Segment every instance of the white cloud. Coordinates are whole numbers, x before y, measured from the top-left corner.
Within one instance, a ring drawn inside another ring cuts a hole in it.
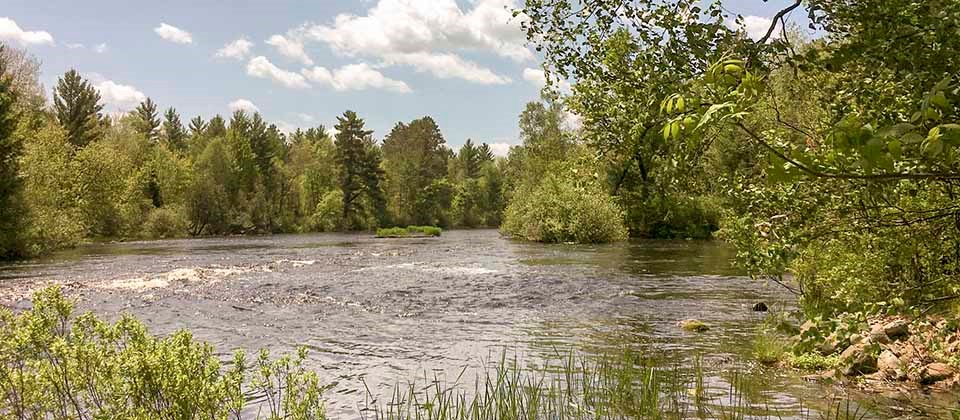
[[[411,92],[410,88],[405,82],[388,78],[365,63],[347,65],[333,71],[318,66],[311,69],[305,69],[301,72],[306,78],[315,83],[333,88],[338,91],[376,89],[381,89],[401,93]]]
[[[132,86],[115,83],[111,80],[105,80],[93,85],[100,93],[102,99],[105,104],[117,110],[126,110],[134,108],[141,102],[146,100],[146,95]]]
[[[250,53],[253,43],[245,39],[241,38],[228,43],[221,48],[216,52],[215,56],[219,58],[223,58],[239,60],[245,59]]]
[[[255,113],[259,112],[259,108],[255,104],[249,100],[245,99],[238,99],[233,101],[228,104],[228,107],[231,112],[235,112],[239,110],[244,111],[248,113]]]
[[[456,78],[480,84],[511,84],[511,79],[505,76],[499,75],[490,70],[470,61],[465,60],[454,54],[436,54],[421,52],[420,53],[398,54],[390,54],[383,57],[383,62],[388,65],[408,65],[420,72],[428,72],[439,78],[444,79]]]
[[[293,35],[288,36],[278,35],[272,35],[266,42],[267,44],[272,46],[283,56],[294,59],[305,65],[310,66],[314,64],[311,58],[306,54],[302,40],[298,37]]]
[[[737,30],[744,30],[749,37],[754,40],[758,40],[764,36],[769,29],[773,22],[771,19],[759,16],[750,15],[743,17],[743,25],[739,26],[735,20],[727,20],[726,25],[732,29]],[[771,36],[771,40],[779,37],[779,32],[775,31]]]
[[[65,46],[69,49],[80,49],[84,48],[84,45],[81,43],[66,43]]]
[[[494,143],[490,143],[488,144],[494,156],[507,157],[510,149],[512,145],[507,143],[501,142],[496,142]]]
[[[190,33],[181,29],[165,23],[160,23],[162,24],[153,30],[162,38],[169,41],[180,44],[192,44],[193,41]]]
[[[541,89],[547,85],[547,77],[545,72],[541,69],[525,68],[523,72],[523,78]],[[560,92],[567,93],[571,92],[571,85],[565,80],[554,80],[554,87],[559,88]]]
[[[0,39],[16,42],[22,45],[54,45],[54,40],[51,34],[45,31],[26,31],[19,27],[17,23],[10,18],[0,17]]]
[[[101,54],[105,53],[107,51],[108,47],[106,43],[102,43],[93,47],[94,52]]]
[[[339,14],[331,25],[313,25],[303,29],[307,39],[325,43],[338,53],[351,57],[366,56],[380,58],[385,65],[403,65],[412,66],[421,71],[428,71],[438,77],[454,77],[478,83],[509,83],[510,80],[476,64],[465,60],[456,55],[456,51],[485,51],[520,62],[532,59],[534,54],[526,47],[524,34],[520,26],[523,16],[514,19],[511,8],[516,7],[515,0],[475,0],[471,10],[462,10],[455,0],[381,0],[364,16]],[[444,69],[444,65],[453,65],[452,69]]]
[[[276,66],[263,56],[257,56],[249,61],[246,68],[248,75],[260,78],[269,79],[288,88],[309,88],[310,86],[303,75],[294,72],[281,69]]]
[[[304,122],[309,123],[313,122],[315,119],[314,117],[308,114],[302,113],[298,113],[297,116],[300,120]]]
[[[277,129],[281,132],[285,134],[290,134],[294,132],[301,127],[296,124],[292,124],[288,122],[280,120],[276,122]]]

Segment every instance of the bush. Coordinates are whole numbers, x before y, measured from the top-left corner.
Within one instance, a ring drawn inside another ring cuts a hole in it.
[[[186,234],[188,222],[182,213],[172,208],[157,208],[149,211],[146,218],[141,235],[151,239],[180,237]]]
[[[523,186],[516,191],[506,210],[502,231],[515,238],[548,243],[603,243],[624,240],[628,234],[623,222],[623,214],[613,198],[605,192],[601,183],[582,165],[572,166],[568,164],[566,168],[548,173],[546,177],[535,186]]]
[[[16,315],[6,309],[0,309],[0,396],[8,403],[0,406],[0,418],[114,418],[137,419],[173,418],[237,418],[249,399],[245,391],[258,393],[270,401],[265,418],[322,419],[324,414],[318,377],[302,368],[305,353],[302,349],[294,359],[288,356],[272,361],[266,351],[262,351],[254,364],[248,364],[243,351],[236,352],[229,367],[224,370],[211,345],[194,340],[189,331],[179,331],[164,339],[151,336],[143,324],[127,315],[111,326],[89,313],[74,318],[72,301],[64,298],[58,288],[48,288],[35,293],[33,309]]]

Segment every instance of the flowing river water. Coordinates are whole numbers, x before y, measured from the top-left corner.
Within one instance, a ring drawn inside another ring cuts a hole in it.
[[[801,380],[798,374],[759,367],[750,361],[750,343],[765,314],[750,309],[761,300],[772,308],[791,310],[795,298],[777,286],[750,280],[730,267],[732,251],[722,243],[693,241],[635,241],[611,245],[587,246],[530,244],[506,240],[493,230],[446,231],[441,238],[381,240],[366,234],[323,234],[197,239],[89,245],[41,259],[0,267],[0,295],[7,304],[21,309],[29,307],[29,289],[50,281],[64,284],[69,294],[79,297],[79,306],[113,320],[126,311],[144,321],[154,333],[163,334],[189,327],[197,338],[210,342],[227,358],[232,349],[269,349],[276,354],[304,346],[309,349],[309,364],[330,387],[324,395],[331,418],[356,419],[369,395],[389,395],[391,388],[425,372],[457,373],[464,367],[475,368],[505,352],[533,360],[568,347],[590,352],[631,347],[683,366],[699,356],[710,373],[706,384],[721,393],[731,388],[727,372],[735,370],[749,375],[756,391],[748,394],[751,403],[786,419],[797,415],[808,406],[827,405],[838,389]],[[908,404],[911,415],[924,416],[922,396],[880,398],[854,394],[854,400],[877,417],[887,417],[877,408]],[[684,332],[676,323],[687,318],[700,319],[712,328],[704,333]]]

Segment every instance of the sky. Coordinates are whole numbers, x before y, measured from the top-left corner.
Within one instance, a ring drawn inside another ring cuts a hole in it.
[[[285,131],[321,125],[331,127],[345,110],[355,110],[380,139],[399,121],[408,121],[428,115],[438,122],[448,144],[457,149],[467,138],[491,144],[498,155],[519,142],[518,117],[526,102],[538,99],[544,79],[539,60],[509,10],[519,5],[515,0],[175,0],[162,1],[100,0],[0,0],[0,40],[28,50],[42,60],[42,81],[49,91],[64,72],[75,68],[98,88],[109,112],[129,111],[148,96],[164,108],[175,107],[187,121],[194,116],[228,115],[237,109],[261,112],[265,118]],[[730,11],[744,16],[747,33],[757,38],[769,25],[770,19],[789,0],[742,0],[725,2]]]

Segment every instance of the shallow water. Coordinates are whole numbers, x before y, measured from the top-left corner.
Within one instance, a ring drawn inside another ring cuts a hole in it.
[[[761,369],[748,362],[749,342],[763,315],[750,310],[758,300],[790,311],[793,297],[776,286],[750,280],[730,267],[731,250],[718,242],[678,241],[640,241],[604,246],[541,245],[507,241],[491,230],[445,232],[441,238],[377,240],[366,234],[324,234],[200,239],[89,245],[44,259],[0,267],[0,290],[16,307],[28,307],[27,286],[51,280],[69,285],[68,290],[81,298],[81,306],[111,319],[123,312],[134,314],[160,334],[186,327],[227,355],[236,347],[286,352],[302,345],[310,349],[310,363],[332,387],[325,395],[332,418],[357,418],[365,400],[364,382],[374,395],[388,395],[393,386],[426,371],[455,376],[464,366],[475,367],[507,351],[529,360],[570,348],[599,353],[631,346],[681,366],[700,353],[712,373],[707,382],[718,394],[729,391],[729,371],[753,375],[756,389],[749,393],[750,402],[785,419],[799,414],[801,406],[816,405],[837,390],[799,380],[795,374]],[[698,318],[713,327],[701,334],[683,332],[675,324],[686,318]]]

